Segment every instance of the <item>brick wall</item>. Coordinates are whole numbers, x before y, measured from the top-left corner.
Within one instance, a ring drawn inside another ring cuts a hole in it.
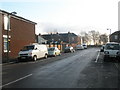
[[[10,37],[11,35],[10,42],[10,50],[11,52],[9,54],[9,58],[17,58],[18,54],[18,53],[20,50],[21,49],[22,49],[24,45],[28,45],[28,44],[36,42],[35,41],[35,24],[31,23],[27,21],[25,21],[11,17],[10,21],[11,29],[9,32]],[[7,35],[6,30],[3,29],[3,35]],[[6,56],[3,50],[3,55],[4,59]]]

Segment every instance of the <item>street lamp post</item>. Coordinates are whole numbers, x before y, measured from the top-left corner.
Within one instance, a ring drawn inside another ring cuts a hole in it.
[[[111,34],[111,29],[108,28],[107,30],[110,30],[110,36]]]
[[[7,14],[9,15],[6,17],[8,17],[7,30],[7,59],[9,63],[9,40],[10,42],[9,37],[10,25],[10,19],[12,14],[18,14],[16,12],[12,12]]]
[[[109,37],[108,38],[108,42],[110,42],[110,41],[111,29],[108,28],[107,30],[110,30]]]

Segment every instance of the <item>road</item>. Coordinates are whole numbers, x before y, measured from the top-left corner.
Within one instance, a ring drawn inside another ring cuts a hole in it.
[[[65,53],[60,56],[54,57],[50,57],[47,59],[42,59],[35,61],[37,62],[32,61],[28,62],[22,62],[14,64],[7,65],[3,65],[3,70],[2,75],[3,81],[3,88],[119,88],[119,78],[118,63],[114,62],[103,62],[102,55],[99,51],[99,48],[88,48],[88,49],[77,51],[74,53]]]

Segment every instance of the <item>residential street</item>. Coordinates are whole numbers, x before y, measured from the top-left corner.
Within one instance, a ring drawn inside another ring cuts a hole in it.
[[[81,50],[77,51],[73,53],[64,53],[60,56],[52,57],[46,58],[48,59],[42,59],[35,61],[37,62],[32,61],[26,62],[21,62],[13,64],[7,65],[3,65],[3,70],[2,74],[3,82],[3,88],[118,88],[120,83],[118,82],[120,78],[119,77],[119,72],[118,70],[119,66],[117,62],[104,62],[103,59],[102,53],[98,52],[100,48],[87,48],[89,49]]]

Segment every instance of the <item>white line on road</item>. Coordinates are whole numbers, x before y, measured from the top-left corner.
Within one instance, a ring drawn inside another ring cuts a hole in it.
[[[32,76],[32,74],[28,74],[30,75],[27,75],[16,80],[8,83],[1,86],[0,87],[1,88],[14,83],[26,78],[30,76]]]
[[[115,65],[117,68],[118,69],[119,68],[117,63],[115,63]]]
[[[99,51],[96,59],[95,61],[97,64],[100,54],[100,53]]]

